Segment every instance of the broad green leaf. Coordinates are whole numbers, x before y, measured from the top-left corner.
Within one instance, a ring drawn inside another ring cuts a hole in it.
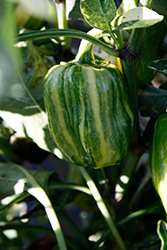
[[[18,76],[14,83],[9,81],[5,83],[7,87],[0,101],[0,115],[8,124],[11,128],[17,132],[19,136],[27,137],[33,140],[37,145],[43,149],[48,150],[53,152],[55,146],[50,135],[48,128],[48,124],[47,117],[44,111],[43,97],[42,93],[43,81],[45,75],[51,64],[49,61],[42,57],[35,47],[31,42],[26,43],[20,43],[16,46],[26,46],[19,48],[18,58],[21,66],[19,72],[17,70]]]
[[[167,248],[167,223],[164,221],[163,220],[159,220],[157,226],[157,232],[159,237],[161,241],[161,246],[160,250],[166,250]]]
[[[0,199],[2,199],[5,197],[12,195],[16,193],[16,194],[21,193],[24,191],[24,187],[25,175],[17,168],[16,168],[14,164],[10,163],[0,163]],[[20,188],[18,193],[15,189],[15,185],[20,181]],[[3,204],[2,201],[1,204]]]
[[[149,67],[150,68],[158,71],[166,75],[167,75],[167,59],[159,59],[161,60],[157,60],[152,62],[148,65]]]
[[[110,31],[111,29],[110,23],[115,17],[117,8],[115,3],[114,0],[95,0],[91,1],[87,0],[81,0],[81,8],[82,14],[83,14],[85,19],[88,23],[91,26],[102,30],[105,31],[105,30]]]
[[[152,86],[153,85],[146,84],[144,88],[138,90],[138,95],[139,109],[141,113],[142,116],[145,116],[157,118],[160,114],[166,111],[167,105],[167,91],[162,89],[158,89]]]
[[[46,192],[40,185],[37,180],[31,173],[21,166],[15,164],[9,163],[8,165],[4,164],[2,165],[1,163],[0,168],[5,166],[7,167],[5,168],[10,167],[14,173],[14,180],[10,174],[10,172],[6,173],[4,170],[4,174],[1,175],[1,179],[5,178],[9,178],[9,175],[12,183],[15,194],[23,193],[25,191],[37,199],[43,206],[47,215],[53,230],[58,242],[59,246],[62,246],[62,249],[67,250],[66,245],[59,221],[48,196]],[[1,203],[2,205],[2,201],[1,199]],[[18,177],[16,175],[17,173]],[[17,182],[16,183],[16,184],[13,183]],[[6,185],[7,187],[7,182]]]
[[[4,215],[13,205],[23,200],[29,196],[30,195],[25,192],[21,192],[23,193],[16,194],[9,196],[8,196],[5,198],[1,200],[0,211],[0,216]]]
[[[164,214],[164,209],[161,203],[157,202],[156,203],[150,206],[140,210],[134,212],[130,214],[123,219],[118,222],[117,225],[118,226],[122,226],[123,224],[135,219],[139,217],[140,217],[153,214]]]
[[[66,16],[68,20],[84,20],[83,16],[80,9],[80,0],[70,0],[66,1]]]
[[[51,225],[55,235],[60,249],[67,250],[67,249],[63,233],[58,219],[56,214],[54,210],[51,202],[46,192],[40,185],[33,175],[32,175],[24,168],[18,165],[14,165],[14,167],[18,169],[25,177],[24,179],[21,179],[21,184],[22,184],[21,188],[22,190],[25,186],[27,192],[37,199],[43,206],[47,215],[49,221]],[[18,182],[20,187],[20,183],[18,181]],[[18,190],[19,192],[21,191],[19,190]],[[26,179],[26,183],[25,181]]]
[[[56,209],[56,211],[62,210],[66,205],[68,205],[73,202],[78,194],[79,193],[75,190],[59,190],[53,194],[50,198],[53,205],[54,209]],[[29,218],[35,217],[39,215],[40,216],[44,213],[44,209],[42,208],[40,204],[39,204],[35,206],[31,207],[27,213],[20,217],[20,219]]]
[[[24,190],[24,186],[25,184],[28,180],[24,172],[25,172],[32,176],[40,185],[42,187],[46,190],[48,182],[50,178],[54,178],[55,182],[60,180],[59,179],[57,175],[54,171],[48,171],[40,170],[34,171],[26,170],[22,167],[18,165],[11,163],[0,163],[0,199],[1,199],[10,195],[18,194],[23,192]]]
[[[1,202],[0,211],[0,215],[2,215],[8,211],[14,204],[19,202],[29,196],[29,194],[24,191],[24,186],[27,181],[26,177],[22,171],[21,172],[17,165],[15,165],[11,163],[0,163],[0,196]],[[58,183],[61,181],[60,180],[57,174],[53,171],[35,170],[37,171],[26,170],[37,181],[44,190],[47,190],[48,183],[51,181],[51,183]],[[21,169],[23,169],[22,166]]]
[[[158,13],[146,7],[137,7],[132,9],[131,9],[126,12],[121,16],[119,20],[119,24],[116,28],[115,31],[118,30],[125,29],[142,28],[151,26],[157,23],[162,21],[164,17],[163,15],[159,15]]]

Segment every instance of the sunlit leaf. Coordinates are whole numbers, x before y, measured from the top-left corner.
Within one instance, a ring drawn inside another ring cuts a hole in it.
[[[117,8],[115,3],[114,0],[96,0],[92,1],[86,0],[81,0],[81,8],[82,14],[83,14],[85,19],[88,23],[90,26],[103,30],[109,30],[111,29],[110,24],[116,15],[116,12]]]
[[[156,12],[146,7],[138,7],[131,9],[126,12],[122,15],[119,20],[119,24],[115,30],[127,29],[140,28],[148,27],[153,25],[157,23],[162,21],[164,17],[163,15],[160,15]]]
[[[81,15],[80,4],[80,0],[70,0],[66,1],[66,13],[67,19],[72,20],[84,20],[82,13]]]
[[[7,197],[7,196],[22,193],[24,190],[24,185],[28,180],[26,174],[25,176],[25,172],[27,173],[35,179],[40,185],[42,187],[45,189],[47,188],[47,185],[50,178],[52,178],[52,174],[54,176],[55,182],[60,180],[59,179],[56,173],[52,171],[36,170],[37,171],[26,170],[22,167],[13,163],[0,163],[0,198]]]
[[[16,70],[17,76],[14,82],[11,83],[10,81],[6,82],[6,90],[0,100],[0,115],[8,124],[11,128],[17,132],[19,136],[27,137],[31,139],[40,147],[46,150],[53,151],[55,147],[49,132],[48,128],[48,124],[47,117],[44,111],[43,96],[42,91],[44,78],[47,71],[52,65],[49,61],[42,57],[35,47],[31,42],[22,44],[23,47],[19,47],[19,52],[17,56],[21,66],[20,70]]]

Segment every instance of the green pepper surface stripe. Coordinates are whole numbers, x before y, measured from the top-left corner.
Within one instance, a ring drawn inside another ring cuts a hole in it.
[[[50,96],[45,103],[49,119],[50,130],[54,140],[58,147],[69,160],[74,163],[81,166],[90,165],[94,167],[102,167],[113,164],[112,160],[113,158],[115,163],[120,161],[121,156],[126,154],[125,149],[129,142],[126,135],[131,133],[131,127],[126,124],[131,124],[132,116],[126,97],[126,89],[123,84],[120,84],[123,80],[120,74],[115,68],[109,67],[96,68],[88,65],[82,65],[75,63],[67,64],[57,66],[51,69],[52,73],[46,76],[47,82],[50,86],[49,87],[44,85],[44,96]],[[53,119],[55,126],[52,126]],[[122,105],[120,110],[120,104]]]
[[[163,114],[157,119],[155,123],[153,137],[151,142],[150,153],[150,161],[152,180],[155,188],[157,192],[160,197],[166,212],[167,214],[167,198],[166,200],[167,192],[167,134],[166,130],[167,126],[167,113],[166,113],[164,114]]]

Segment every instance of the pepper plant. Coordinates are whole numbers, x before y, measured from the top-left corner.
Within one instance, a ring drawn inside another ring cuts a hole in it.
[[[35,1],[13,0],[2,0],[0,11],[0,115],[1,119],[0,132],[0,245],[1,249],[39,249],[43,243],[43,249],[75,250],[100,249],[109,250],[166,249],[167,241],[166,219],[167,207],[167,165],[166,153],[167,101],[167,61],[166,56],[167,6],[165,0],[104,0],[41,0]]]

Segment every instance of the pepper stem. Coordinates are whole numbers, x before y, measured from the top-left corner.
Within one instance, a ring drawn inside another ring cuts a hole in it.
[[[82,64],[87,63],[92,63],[95,59],[93,53],[92,54],[93,45],[92,43],[88,41],[83,39],[80,44],[78,52],[76,56],[75,61],[82,63]],[[102,30],[96,29],[95,28],[91,29],[88,33],[90,35],[94,37],[96,37],[102,34]]]
[[[88,40],[82,39],[82,40],[80,44],[78,52],[76,56],[75,61],[84,64],[94,64],[95,59],[94,56],[92,52],[93,46],[94,44]],[[99,29],[93,28],[86,34],[93,36],[91,37],[99,38],[103,36],[104,36],[103,31]],[[116,52],[114,53],[118,55],[118,51],[114,51]],[[109,47],[108,47],[109,49],[111,48]],[[113,50],[113,48],[110,49]]]
[[[86,182],[96,202],[99,209],[108,225],[113,235],[119,246],[121,250],[126,250],[126,247],[115,225],[112,219],[107,207],[102,198],[98,190],[98,189],[95,184],[91,177],[87,171],[84,167],[80,167],[80,171]]]

